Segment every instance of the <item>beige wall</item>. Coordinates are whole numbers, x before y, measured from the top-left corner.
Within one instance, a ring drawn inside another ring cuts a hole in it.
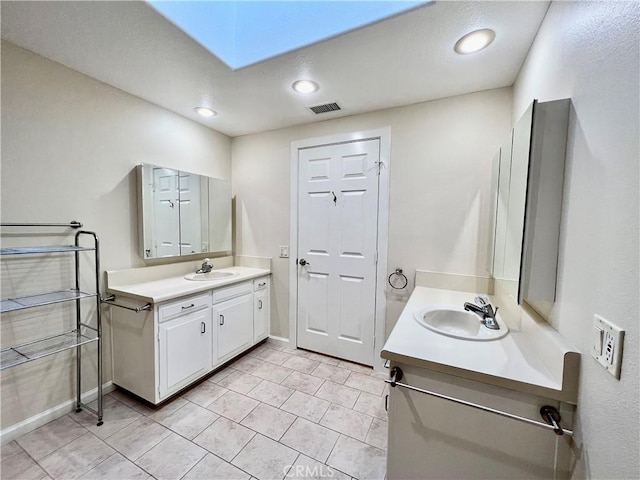
[[[290,150],[292,141],[334,134],[367,130],[391,126],[390,210],[388,267],[391,272],[397,267],[403,268],[411,282],[407,291],[412,289],[415,269],[462,274],[486,276],[485,262],[488,192],[491,175],[491,160],[509,129],[511,113],[511,89],[504,88],[317,123],[234,138],[232,142],[233,184],[236,201],[236,249],[238,254],[273,257],[273,280],[272,335],[284,337],[289,335],[289,295],[288,260],[278,258],[278,245],[289,245],[290,226]],[[387,333],[392,328],[406,301],[406,295],[396,295],[387,288]]]
[[[514,87],[514,119],[518,118],[534,97],[542,101],[564,98],[572,98],[572,110],[570,118],[558,279],[558,297],[550,322],[583,352],[577,420],[576,452],[579,456],[573,478],[618,479],[639,478],[639,341],[639,192],[639,40],[640,5],[636,2],[559,2],[552,4]],[[621,380],[616,380],[589,355],[592,342],[592,319],[596,312],[626,330]]]
[[[86,229],[96,231],[101,238],[102,270],[130,268],[144,264],[137,251],[136,192],[134,166],[143,161],[230,180],[231,169],[229,137],[3,41],[2,46],[2,113],[1,213],[3,222],[65,222],[74,219],[83,221]],[[2,372],[2,429],[72,398],[74,381],[68,355],[63,354]],[[26,260],[2,265],[2,299],[29,288],[43,288],[33,280],[33,274],[48,282],[59,282],[56,266],[47,260],[35,266]],[[31,323],[22,315],[15,319],[10,315],[3,316],[2,328],[3,346],[15,337],[26,333],[22,322],[35,332],[60,321],[52,311],[40,309]],[[110,380],[108,328],[107,324],[105,381]],[[1,238],[4,245],[21,240],[5,235]],[[94,378],[89,371],[87,389],[95,386]],[[32,239],[46,242],[50,239]]]

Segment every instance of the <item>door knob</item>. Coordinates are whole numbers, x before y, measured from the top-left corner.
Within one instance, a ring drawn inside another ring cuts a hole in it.
[[[310,263],[309,263],[304,259],[300,259],[298,262],[300,266],[310,265]]]

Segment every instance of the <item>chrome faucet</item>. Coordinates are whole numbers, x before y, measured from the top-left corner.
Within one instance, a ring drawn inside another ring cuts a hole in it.
[[[211,272],[214,267],[210,259],[209,258],[205,258],[201,266],[201,268],[196,271],[197,275],[199,273],[207,273]]]
[[[481,323],[490,329],[495,330],[501,329],[495,318],[498,310],[498,307],[493,308],[488,297],[485,295],[479,295],[474,300],[475,303],[465,302],[463,307],[467,311],[471,311],[481,317]]]

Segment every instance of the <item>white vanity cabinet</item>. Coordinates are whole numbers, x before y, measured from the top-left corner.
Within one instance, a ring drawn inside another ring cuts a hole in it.
[[[270,317],[270,282],[269,277],[264,277],[253,281],[254,293],[253,334],[254,336],[253,341],[256,343],[268,337],[269,333]]]
[[[217,333],[214,345],[216,364],[221,364],[253,345],[253,283],[248,281],[215,291],[213,295],[213,317],[216,324]]]
[[[387,479],[554,479],[571,478],[576,448],[571,432],[578,392],[580,353],[551,327],[540,320],[523,314],[515,321],[510,305],[505,305],[506,315],[501,312],[497,317],[509,325],[506,336],[491,340],[471,340],[445,335],[424,327],[417,319],[426,306],[463,306],[475,293],[430,288],[417,285],[383,347],[381,357],[390,361],[389,381]],[[442,323],[459,321],[443,311]],[[550,410],[558,425],[550,426]],[[543,418],[541,408],[548,407]]]
[[[147,311],[136,311],[120,308],[111,308],[113,365],[113,383],[154,404],[159,403],[269,336],[269,276],[260,276],[217,288],[156,303]],[[117,298],[122,303],[134,307],[136,303],[134,299]]]
[[[210,303],[211,295],[207,294],[172,303],[159,307],[158,341],[159,377],[159,397],[165,397],[173,393],[209,371],[212,366],[212,328]]]
[[[389,424],[387,478],[394,479],[436,478],[441,479],[481,478],[502,479],[558,479],[569,478],[571,438],[567,435],[557,436],[553,431],[423,393],[398,386],[389,390]],[[514,391],[413,366],[392,362],[391,367],[399,366],[403,373],[402,383],[542,423],[540,408],[546,405],[554,407],[562,414],[562,425],[571,427],[573,407],[555,400]]]

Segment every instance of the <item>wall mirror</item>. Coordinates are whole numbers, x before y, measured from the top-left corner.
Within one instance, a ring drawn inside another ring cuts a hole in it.
[[[140,164],[137,168],[139,211],[138,219],[141,250],[140,254],[144,259],[181,256],[205,253],[227,252],[231,250],[231,184],[227,181],[150,164]]]
[[[495,280],[497,290],[510,296],[520,304],[526,303],[542,316],[548,319],[555,299],[558,252],[560,229],[568,121],[570,101],[566,99],[542,103],[534,101],[515,125],[494,159],[494,171],[492,188],[494,203],[490,229],[493,233],[490,244],[488,268]]]

